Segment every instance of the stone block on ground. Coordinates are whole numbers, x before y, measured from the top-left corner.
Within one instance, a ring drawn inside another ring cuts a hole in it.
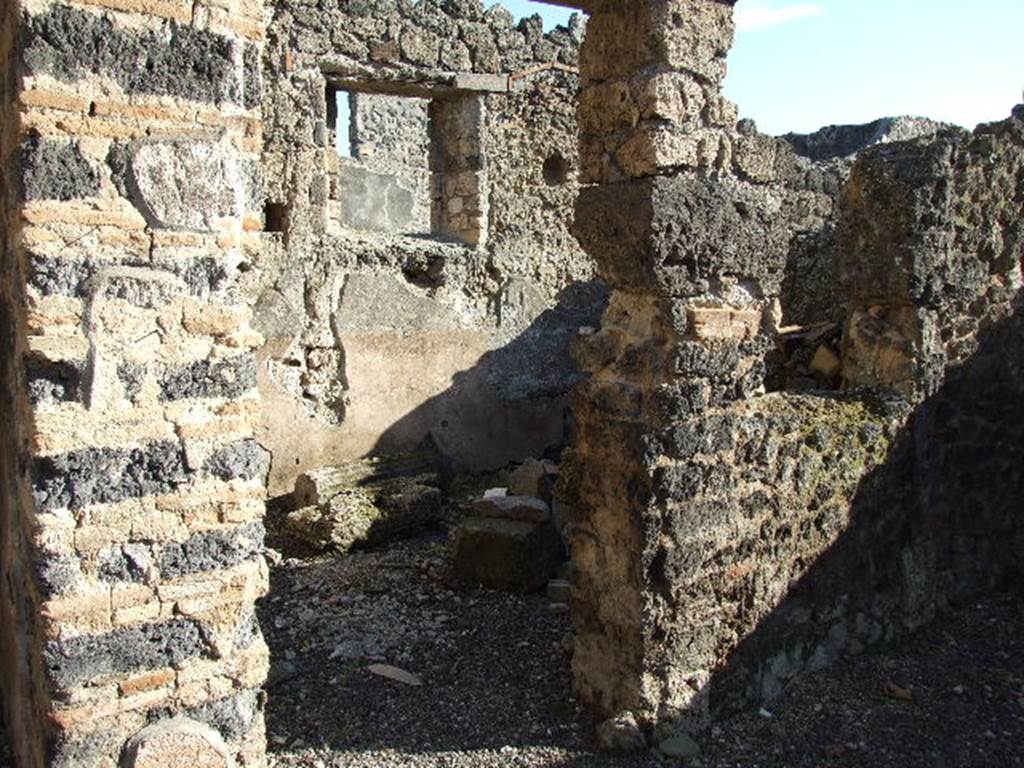
[[[509,495],[511,496],[485,498],[474,501],[471,508],[474,514],[480,517],[536,522],[545,522],[551,520],[551,512],[547,503],[537,498],[527,496]]]
[[[453,566],[456,576],[466,580],[479,582],[491,588],[520,593],[534,592],[545,586],[551,573],[563,560],[564,554],[560,537],[550,522],[535,522],[481,517],[466,519],[457,531]]]
[[[509,494],[515,496],[532,496],[551,503],[554,485],[557,476],[557,467],[551,462],[529,458],[511,473],[509,481]]]
[[[381,486],[396,479],[416,477],[421,479],[423,484],[438,487],[440,483],[436,457],[426,452],[414,452],[391,457],[370,458],[314,469],[301,474],[295,481],[294,500],[297,507],[313,506],[327,503],[340,492],[356,488],[371,488]]]
[[[285,516],[284,531],[313,548],[345,552],[356,546],[373,546],[414,535],[438,521],[442,507],[442,496],[436,471],[404,477],[401,472],[427,469],[420,458],[405,457],[393,460],[368,460],[310,471],[297,478],[294,498],[301,507]]]
[[[636,752],[647,748],[646,740],[633,714],[627,711],[623,711],[598,725],[596,732],[597,741],[600,748],[605,751],[620,754],[626,754]]]

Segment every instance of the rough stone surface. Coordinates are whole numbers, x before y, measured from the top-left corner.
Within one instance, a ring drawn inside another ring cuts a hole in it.
[[[350,478],[332,485],[330,493],[319,495],[314,506],[301,507],[286,516],[285,526],[290,535],[319,550],[325,549],[346,552],[357,546],[373,546],[415,535],[438,521],[441,515],[442,493],[434,484],[437,480],[427,474],[416,477],[374,478]],[[299,503],[304,503],[298,482],[295,492]]]
[[[169,401],[201,397],[216,398],[220,397],[227,398],[237,397],[256,387],[256,366],[254,358],[248,355],[241,355],[222,360],[201,360],[180,369],[168,371],[162,378],[160,384],[162,397]]]
[[[482,517],[542,523],[551,520],[551,512],[548,504],[537,498],[525,496],[508,495],[506,496],[480,499],[472,503],[472,510],[475,515]]]
[[[783,179],[788,191],[785,207],[791,223],[792,231],[781,300],[786,325],[808,325],[823,322],[841,322],[844,314],[844,296],[839,286],[837,228],[839,191],[849,175],[857,155],[873,146],[928,136],[951,127],[925,118],[898,117],[881,119],[864,125],[829,126],[811,134],[790,134],[780,137],[794,152]]]
[[[25,365],[28,382],[28,395],[31,402],[36,405],[60,402],[75,402],[81,398],[82,366],[74,362],[64,361],[55,362],[40,358],[28,358]]]
[[[47,674],[57,687],[66,690],[103,675],[149,669],[161,669],[168,666],[179,666],[188,660],[201,657],[210,658],[212,650],[198,623],[190,619],[177,618],[166,622],[116,629],[104,634],[92,636],[87,635],[47,643],[44,653]]]
[[[177,96],[217,103],[230,101],[250,107],[258,103],[258,92],[243,88],[243,82],[236,74],[233,41],[220,35],[183,25],[170,25],[165,33],[116,27],[110,18],[60,4],[44,14],[30,17],[22,29],[24,61],[30,72],[49,75],[68,82],[73,82],[90,73],[109,77],[127,92]]]
[[[265,481],[270,468],[270,454],[261,444],[254,440],[249,439],[223,446],[204,462],[204,470],[223,480],[243,479]]]
[[[776,294],[782,278],[788,234],[780,214],[781,196],[741,182],[712,182],[693,175],[675,175],[585,188],[576,204],[576,234],[598,262],[604,278],[619,288],[636,292],[657,290],[671,296],[699,296],[713,289],[717,280],[753,283],[762,296]],[[637,253],[645,254],[642,259],[628,256]]]
[[[77,509],[96,503],[108,503],[171,491],[184,481],[186,473],[182,448],[177,442],[155,442],[140,448],[107,448],[85,449],[65,454],[37,458],[33,465],[33,488],[36,504],[43,510],[64,508]]]
[[[624,754],[636,752],[647,748],[646,740],[632,712],[625,711],[597,725],[596,735],[599,746],[603,749],[610,752]]]
[[[23,144],[21,159],[23,191],[26,200],[69,200],[92,197],[99,192],[99,177],[96,171],[83,156],[75,144],[57,140],[34,136]]]
[[[160,572],[163,577],[169,579],[191,574],[232,567],[258,556],[263,550],[264,529],[262,523],[251,523],[232,530],[198,534],[180,544],[172,543],[163,547],[159,561]]]
[[[165,142],[140,142],[131,153],[127,171],[126,185],[133,201],[153,227],[213,232],[217,229],[219,220],[240,213],[237,190],[251,185],[231,148],[222,144],[191,141]]]
[[[530,457],[510,474],[508,484],[508,493],[513,496],[528,496],[550,502],[555,478],[554,465]]]
[[[230,768],[234,763],[230,751],[219,734],[209,727],[188,719],[179,717],[161,721],[145,728],[137,734],[126,744],[122,761],[127,768]]]
[[[262,713],[263,691],[250,689],[241,691],[235,695],[213,701],[200,706],[189,708],[186,712],[188,717],[212,727],[228,741],[237,742],[251,732],[254,725],[259,719]]]

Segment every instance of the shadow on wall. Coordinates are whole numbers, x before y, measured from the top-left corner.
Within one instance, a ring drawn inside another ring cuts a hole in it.
[[[790,585],[782,602],[765,616],[754,619],[755,626],[712,675],[708,688],[711,712],[721,717],[755,701],[774,698],[795,675],[824,667],[843,654],[859,654],[864,648],[926,625],[938,611],[963,604],[977,594],[999,587],[1024,587],[1024,564],[1019,555],[1024,545],[1024,307],[1024,293],[1017,294],[1011,316],[980,334],[978,350],[961,365],[948,369],[943,385],[899,423],[885,462],[864,474],[857,485],[847,521],[841,506],[831,512],[827,484],[818,485],[803,525],[839,526],[834,543]],[[781,514],[762,534],[765,543],[737,542],[734,559],[754,556],[767,572],[775,565],[763,550],[812,533]],[[758,604],[761,578],[755,574],[723,587],[720,601],[735,600],[741,612]],[[838,437],[810,429],[802,439],[816,444]],[[872,440],[876,425],[859,424],[860,439]],[[891,402],[880,406],[892,418],[901,408]],[[834,446],[838,454],[850,448],[840,443]]]
[[[445,457],[512,453],[524,458],[539,444],[558,450],[568,437],[568,394],[582,376],[571,356],[571,345],[582,328],[598,326],[608,302],[609,291],[603,283],[592,281],[571,284],[560,293],[556,304],[536,317],[526,328],[505,345],[484,354],[474,366],[453,376],[451,388],[427,401],[398,420],[380,436],[370,455],[386,455],[407,450],[419,440],[431,439]],[[493,407],[495,395],[503,407]]]

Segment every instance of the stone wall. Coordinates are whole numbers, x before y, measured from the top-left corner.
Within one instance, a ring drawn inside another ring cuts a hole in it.
[[[428,437],[459,467],[493,468],[562,443],[566,393],[578,377],[568,349],[578,327],[596,324],[605,298],[600,286],[592,286],[593,266],[569,232],[569,213],[577,188],[575,104],[579,85],[575,69],[583,21],[545,34],[538,16],[518,23],[500,6],[484,11],[479,1],[402,3],[324,0],[311,6],[273,2],[265,63],[266,197],[287,211],[285,232],[268,235],[263,257],[242,282],[268,343],[261,351],[261,390],[270,404],[260,437],[273,452],[272,490],[285,493],[298,473],[310,467],[376,452],[410,449]],[[359,104],[396,97],[429,103],[431,227],[414,235],[390,224],[362,232],[335,213],[339,201],[416,199],[412,183],[364,158],[372,142],[387,141]],[[325,91],[336,86],[356,93],[356,160],[338,159],[328,136]],[[354,165],[374,172],[366,184]]]
[[[1022,384],[1020,361],[1021,211],[1020,121],[880,147],[863,153],[842,193],[837,229],[838,305],[844,308],[843,371],[846,393],[764,394],[765,357],[775,345],[782,314],[779,298],[790,252],[798,163],[785,145],[733,120],[719,90],[732,33],[731,4],[706,0],[661,0],[652,3],[596,3],[581,56],[583,89],[579,114],[584,182],[576,207],[576,232],[614,292],[599,331],[581,338],[577,354],[590,378],[574,392],[575,431],[562,500],[576,511],[571,544],[574,563],[575,681],[581,697],[606,716],[629,710],[648,730],[701,729],[712,715],[776,695],[793,676],[927,622],[942,606],[1021,572],[1009,554],[1021,539],[1019,447],[1024,418],[1015,407]],[[999,485],[984,497],[984,477]]]
[[[337,180],[332,189],[331,198],[339,201],[339,226],[374,231],[414,234],[431,233],[433,192],[430,168],[430,128],[428,118],[429,101],[421,98],[362,93],[343,94],[349,105],[349,125],[336,125],[336,137],[327,137],[330,147],[337,142],[350,142],[352,158],[338,157]]]
[[[839,192],[846,181],[857,155],[870,147],[935,134],[946,125],[925,118],[897,117],[884,118],[862,125],[827,126],[811,134],[786,134],[779,139],[792,148],[794,156],[789,162],[784,184],[791,190],[786,209],[793,228],[781,300],[785,325],[808,326],[827,322],[840,324],[845,315],[844,296],[840,288],[836,234]]]
[[[253,603],[266,587],[262,521],[268,454],[253,438],[260,410],[254,353],[261,343],[237,287],[237,278],[258,258],[262,5],[248,2],[97,2],[34,2],[4,6],[5,98],[2,123],[5,170],[3,311],[7,333],[0,371],[4,382],[3,521],[2,578],[3,644],[11,664],[3,676],[6,713],[21,766],[178,764],[179,753],[194,754],[203,765],[262,764],[264,747],[261,690],[268,653],[254,618]]]

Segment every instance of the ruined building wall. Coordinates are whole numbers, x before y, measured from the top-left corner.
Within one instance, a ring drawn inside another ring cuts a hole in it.
[[[736,125],[719,92],[732,31],[731,4],[702,0],[596,4],[582,53],[581,144],[585,184],[577,203],[576,229],[614,292],[600,330],[582,339],[577,354],[591,378],[574,393],[576,429],[567,473],[572,479],[574,585],[575,681],[582,698],[607,715],[628,709],[647,727],[702,728],[713,714],[776,695],[793,676],[928,621],[939,606],[1019,571],[1008,554],[1020,537],[1020,472],[1003,462],[1004,449],[1016,462],[1022,418],[1012,410],[1021,390],[1019,336],[1021,154],[1019,120],[965,137],[870,149],[856,166],[843,197],[837,261],[847,296],[843,369],[848,392],[764,393],[765,360],[783,319],[779,298],[789,250],[793,159],[777,141]],[[999,490],[982,500],[982,477],[1000,478]]]
[[[182,753],[208,764],[260,765],[264,748],[260,689],[267,669],[267,651],[254,618],[253,602],[266,588],[262,522],[267,455],[253,439],[259,408],[253,351],[261,343],[238,292],[236,279],[258,255],[262,5],[248,2],[67,3],[32,0],[18,9],[4,3],[3,46],[6,53],[2,131],[5,162],[3,230],[4,402],[2,595],[5,711],[20,766],[175,764]]]
[[[793,157],[787,161],[784,183],[788,191],[786,210],[793,228],[781,298],[785,325],[811,326],[822,323],[840,324],[845,316],[845,297],[840,288],[836,232],[838,220],[838,198],[857,156],[870,147],[934,134],[945,126],[927,118],[897,117],[884,118],[862,125],[827,126],[811,134],[786,134],[778,139],[792,149]],[[788,147],[781,146],[780,151],[789,153]]]
[[[282,232],[267,235],[264,254],[242,282],[268,344],[261,350],[261,390],[271,405],[260,435],[274,453],[273,491],[286,493],[298,471],[334,460],[411,448],[429,436],[457,466],[489,469],[561,443],[567,391],[577,377],[568,346],[579,325],[595,325],[604,299],[599,287],[579,284],[593,278],[593,266],[569,232],[569,215],[577,187],[575,105],[579,81],[574,71],[583,22],[545,34],[537,17],[516,24],[504,8],[483,9],[481,3],[324,2],[312,6],[273,2],[265,65],[266,199],[281,212]],[[421,182],[395,168],[396,155],[420,155],[410,131],[387,138],[399,112],[415,111],[420,138],[426,109],[430,199],[425,201]],[[347,134],[348,125],[330,126],[328,87],[354,92],[354,158],[339,158],[333,148],[336,133]],[[430,203],[430,228],[424,228],[423,203]]]

